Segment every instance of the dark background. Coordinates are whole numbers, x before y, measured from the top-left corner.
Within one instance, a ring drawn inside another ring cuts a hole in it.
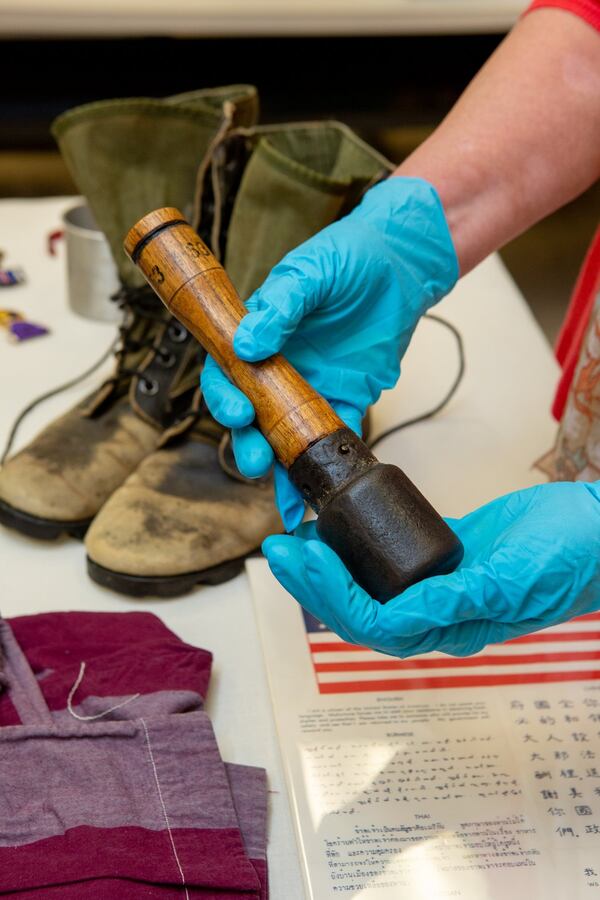
[[[406,124],[432,126],[438,122],[501,39],[499,35],[473,36],[342,38],[286,38],[160,39],[0,41],[0,80],[2,95],[2,147],[39,147],[52,145],[47,130],[52,118],[71,106],[98,99],[129,96],[161,96],[205,86],[242,82],[256,84],[261,94],[264,120],[337,117],[365,133]],[[37,77],[17,77],[20,71]]]
[[[48,130],[54,117],[70,107],[93,100],[131,96],[161,96],[204,87],[239,82],[253,83],[259,88],[263,122],[335,117],[347,123],[394,161],[399,162],[432,131],[503,37],[495,35],[314,38],[259,38],[185,39],[159,38],[60,40],[0,40],[0,197],[76,193]],[[507,246],[502,255],[549,337],[555,337],[579,264],[597,223],[600,193],[597,187]]]

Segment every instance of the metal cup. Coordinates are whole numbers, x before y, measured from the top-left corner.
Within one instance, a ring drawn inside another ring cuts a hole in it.
[[[73,311],[87,318],[106,321],[118,321],[122,315],[116,304],[110,301],[110,297],[120,287],[117,272],[106,237],[99,229],[91,211],[87,205],[79,204],[66,212],[63,216],[63,222],[66,244],[68,302]]]

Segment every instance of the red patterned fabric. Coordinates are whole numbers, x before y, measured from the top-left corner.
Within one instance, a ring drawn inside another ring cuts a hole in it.
[[[562,418],[570,388],[581,352],[584,336],[587,330],[597,294],[600,290],[600,226],[591,244],[578,277],[571,299],[568,311],[559,335],[556,346],[556,355],[563,371],[559,384],[553,406],[553,414],[558,421]]]

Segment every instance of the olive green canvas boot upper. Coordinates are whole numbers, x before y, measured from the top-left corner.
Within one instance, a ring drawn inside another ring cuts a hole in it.
[[[284,127],[261,126],[251,129],[241,128],[223,139],[224,155],[245,152],[248,156],[226,228],[226,243],[221,258],[226,269],[242,298],[246,299],[265,279],[271,269],[288,252],[309,238],[317,231],[349,212],[370,186],[388,175],[393,167],[386,159],[360,139],[351,129],[338,122],[293,123]],[[219,174],[213,174],[212,183],[225,183],[227,168],[216,152],[207,161]],[[213,231],[220,227],[218,217],[214,216]]]
[[[90,206],[99,227],[106,235],[123,284],[128,287],[143,286],[143,278],[122,249],[123,238],[133,223],[154,208],[178,204],[185,215],[191,216],[198,169],[215,139],[231,127],[255,124],[258,112],[257,90],[247,84],[234,86],[189,92],[164,99],[138,98],[117,99],[88,104],[65,112],[54,121],[52,130],[65,160],[78,187]]]
[[[124,311],[113,375],[95,392],[51,424],[23,450],[8,460],[0,471],[0,521],[31,535],[50,539],[64,531],[81,537],[100,506],[159,442],[162,432],[176,420],[181,409],[190,409],[190,395],[196,387],[203,356],[197,345],[142,282],[122,250],[123,235],[138,218],[159,205],[176,205],[192,214],[199,167],[214,145],[233,125],[252,125],[257,115],[257,92],[250,86],[238,85],[178,95],[164,100],[138,98],[90,103],[61,115],[52,128],[72,174],[107,236],[120,273],[122,288],[115,298]]]
[[[190,412],[162,436],[161,448],[150,454],[101,509],[86,536],[89,574],[99,583],[130,595],[175,596],[198,582],[216,583],[231,577],[241,569],[245,557],[258,548],[266,535],[281,530],[270,478],[251,481],[237,472],[229,444],[229,436],[209,415],[197,387]],[[237,129],[221,140],[205,161],[196,224],[202,236],[222,258],[239,292],[245,300],[285,253],[351,208],[369,185],[387,174],[392,166],[339,123],[311,123],[269,128]]]

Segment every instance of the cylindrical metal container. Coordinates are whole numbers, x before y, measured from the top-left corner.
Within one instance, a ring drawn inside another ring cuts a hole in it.
[[[92,213],[87,205],[80,204],[66,211],[63,217],[63,223],[66,243],[68,303],[73,311],[88,318],[107,321],[118,321],[121,317],[121,312],[116,304],[109,299],[120,287],[117,272],[106,237],[98,228]]]

